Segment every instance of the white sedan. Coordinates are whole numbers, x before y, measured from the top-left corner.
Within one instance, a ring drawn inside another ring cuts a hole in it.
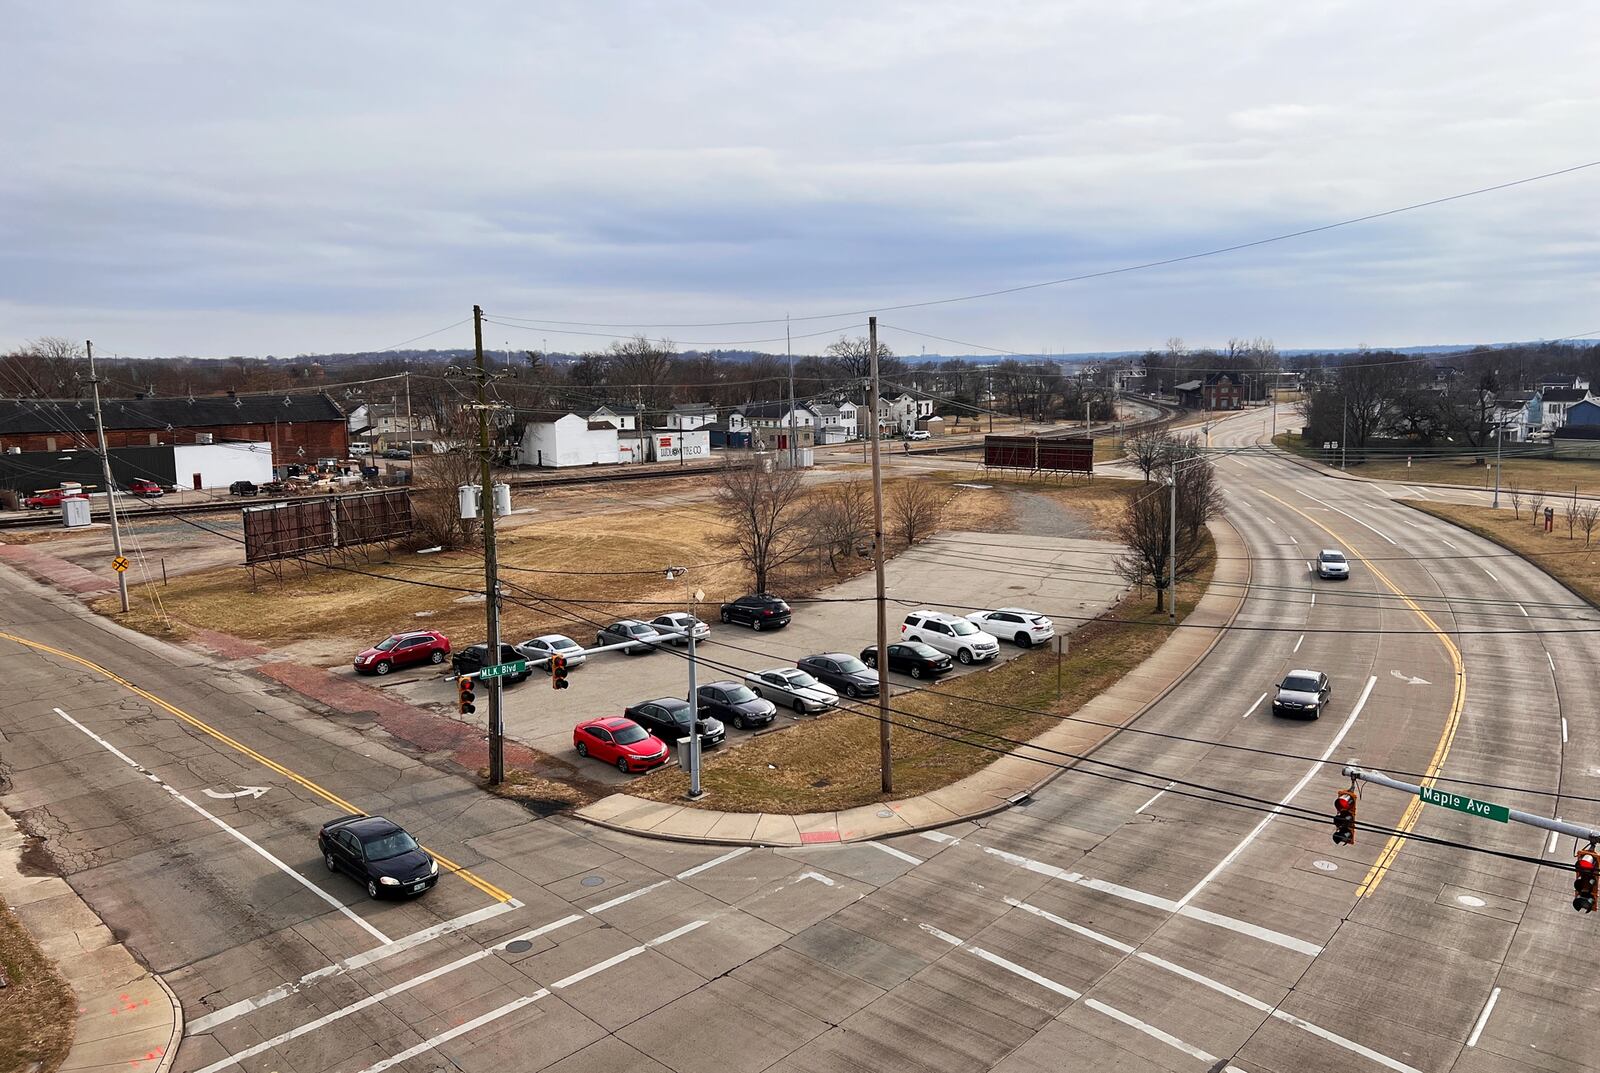
[[[838,706],[840,696],[832,687],[818,680],[808,672],[791,667],[780,667],[750,673],[745,678],[745,684],[762,698],[775,704],[790,707],[799,712],[818,712]]]
[[[1001,608],[996,610],[973,612],[965,617],[986,632],[998,638],[1012,640],[1020,647],[1026,648],[1035,645],[1048,643],[1055,635],[1053,623],[1049,618],[1039,613],[1021,608]]]

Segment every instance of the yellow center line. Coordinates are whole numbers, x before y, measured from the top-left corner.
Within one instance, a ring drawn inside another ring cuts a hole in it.
[[[98,674],[156,705],[180,720],[286,778],[340,809],[352,815],[368,815],[365,811],[313,781],[282,765],[110,670],[78,655],[0,630],[0,638],[73,662]],[[430,849],[424,847],[445,870],[458,876],[495,900],[503,902],[512,900],[512,895]]]
[[[1297,514],[1332,537],[1342,545],[1410,609],[1436,637],[1446,650],[1453,666],[1454,690],[1446,723],[1420,783],[1425,786],[1435,785],[1453,743],[1464,706],[1466,691],[1464,663],[1459,649],[1443,628],[1384,573],[1332,528],[1286,501],[1258,488],[1259,493]],[[1397,826],[1397,833],[1391,836],[1356,890],[1357,898],[1372,895],[1394,862],[1406,842],[1405,833],[1414,829],[1423,807],[1419,796],[1410,800]]]

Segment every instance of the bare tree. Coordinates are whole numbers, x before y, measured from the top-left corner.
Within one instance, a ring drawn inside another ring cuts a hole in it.
[[[613,343],[609,351],[608,374],[620,399],[630,400],[650,411],[661,411],[672,398],[673,389],[670,382],[674,363],[674,344],[664,339],[655,344],[640,334],[626,341]]]
[[[845,381],[864,381],[869,377],[872,353],[870,339],[862,337],[852,339],[841,336],[839,340],[826,348],[831,366],[836,376]],[[896,359],[888,346],[881,342],[877,345],[880,377],[888,379],[897,376],[903,371],[904,364]]]
[[[801,557],[807,549],[808,543],[801,504],[802,472],[797,469],[769,468],[758,461],[754,463],[726,463],[716,477],[715,502],[734,527],[730,541],[751,573],[755,591],[765,593],[772,575],[783,566]]]
[[[1590,503],[1579,510],[1578,523],[1585,535],[1585,541],[1586,547],[1590,545],[1596,524],[1600,519],[1600,504]]]
[[[1142,432],[1128,439],[1125,446],[1127,457],[1140,471],[1147,482],[1166,465],[1171,439],[1169,435],[1158,432]]]
[[[1514,519],[1520,519],[1520,508],[1523,497],[1523,494],[1518,483],[1514,480],[1509,483],[1507,491],[1508,497],[1514,512]]]
[[[1572,496],[1565,501],[1563,512],[1568,531],[1569,539],[1575,539],[1574,532],[1577,520],[1581,510],[1578,498],[1576,485],[1574,485]]]
[[[456,548],[467,546],[477,540],[478,522],[459,518],[458,487],[465,484],[478,485],[481,481],[481,460],[477,445],[475,417],[457,410],[439,430],[454,446],[440,454],[432,454],[417,460],[412,495],[414,534],[423,545]]]
[[[914,478],[897,487],[890,501],[889,514],[895,529],[909,547],[930,533],[938,524],[944,510],[944,495],[938,485],[926,480]]]
[[[873,523],[870,481],[853,479],[828,486],[817,494],[808,513],[808,526],[812,543],[821,558],[826,557],[830,569],[837,572],[840,561],[850,558],[871,536]]]
[[[1541,512],[1545,499],[1545,493],[1541,490],[1533,490],[1528,496],[1530,511],[1535,527],[1542,524]]]
[[[1153,583],[1156,594],[1155,611],[1165,611],[1168,579],[1173,567],[1169,554],[1169,490],[1165,484],[1152,482],[1144,485],[1129,499],[1125,512],[1115,527],[1115,536],[1127,548],[1113,563],[1122,578],[1133,584]],[[1205,565],[1204,536],[1181,523],[1177,528],[1175,569],[1176,579],[1182,581],[1193,577]]]

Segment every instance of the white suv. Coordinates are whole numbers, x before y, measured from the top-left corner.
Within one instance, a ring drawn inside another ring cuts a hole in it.
[[[1010,638],[1020,647],[1026,648],[1035,645],[1048,643],[1055,635],[1052,621],[1048,617],[1027,609],[1011,607],[970,613],[965,617],[988,633],[999,638]]]
[[[900,631],[901,639],[910,642],[923,642],[965,664],[995,659],[999,653],[999,641],[967,619],[930,610],[917,610],[906,616]]]

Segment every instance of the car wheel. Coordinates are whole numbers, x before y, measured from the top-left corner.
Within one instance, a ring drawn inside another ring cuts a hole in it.
[[[381,661],[374,666],[374,673],[379,676],[387,675],[392,669],[392,664],[387,661]]]
[[[973,661],[973,657],[972,653],[969,649],[963,648],[958,651],[957,659],[964,665],[970,665]]]
[[[725,610],[720,613],[720,619],[722,623],[727,624],[731,622],[731,614]]]
[[[337,863],[331,851],[324,854],[324,862],[327,869],[331,874],[337,872]]]
[[[1015,638],[1015,643],[1021,648],[1025,649],[1031,647],[1032,643],[1031,636],[1024,632],[1019,632]]]
[[[616,763],[618,770],[625,775],[629,773],[629,769],[627,759],[624,757],[619,757]]]
[[[793,708],[796,713],[800,715],[804,715],[806,711],[805,701],[801,698],[797,697],[793,701]]]
[[[914,664],[910,669],[909,673],[912,678],[919,679],[922,677],[922,670],[920,666]]]
[[[375,880],[368,878],[366,885],[366,889],[370,898],[375,899],[379,898],[379,887]]]
[[[576,750],[580,757],[588,757],[589,751],[586,743],[580,741],[576,745]]]
[[[852,699],[858,698],[861,694],[855,685],[847,685],[845,688],[845,694]],[[873,664],[869,662],[869,667]]]
[[[430,662],[435,665],[443,664],[446,655],[440,650],[434,650],[430,655]]]
[[[760,619],[754,619],[751,624],[753,631],[759,632],[763,629]]]
[[[734,717],[732,721],[735,727],[740,730],[744,730],[748,729],[748,725],[744,717],[742,715]]]

